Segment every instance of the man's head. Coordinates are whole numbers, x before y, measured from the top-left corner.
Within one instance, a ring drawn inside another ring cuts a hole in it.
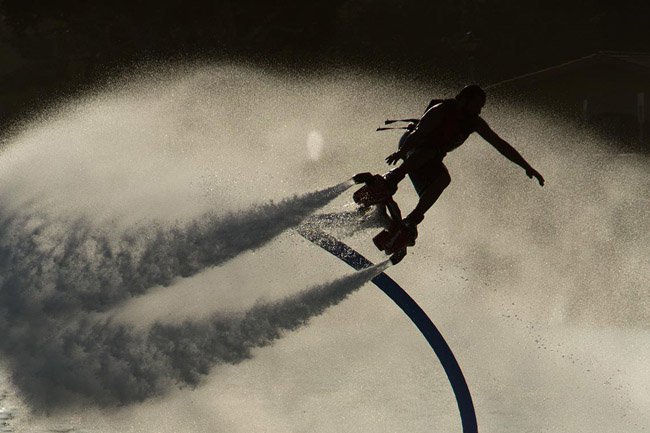
[[[480,115],[481,110],[486,101],[486,95],[484,91],[480,86],[473,84],[474,85],[469,85],[463,88],[459,94],[455,98],[458,102],[461,108],[467,115],[474,116]]]

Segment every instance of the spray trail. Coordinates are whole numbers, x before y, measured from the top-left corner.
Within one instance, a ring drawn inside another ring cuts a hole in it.
[[[314,232],[316,233],[324,231],[342,237],[346,237],[351,236],[362,230],[382,228],[387,230],[392,223],[384,208],[374,206],[365,212],[360,210],[318,214],[308,217],[299,227],[299,231]]]
[[[145,333],[139,333],[124,325],[112,325],[110,320],[99,320],[87,313],[78,314],[70,320],[62,317],[25,317],[21,326],[9,328],[4,320],[2,332],[8,337],[0,340],[0,346],[13,371],[13,378],[23,397],[35,409],[53,409],[86,402],[101,406],[132,403],[162,394],[174,386],[196,386],[213,366],[226,363],[235,364],[250,358],[254,348],[267,346],[287,332],[305,326],[311,318],[320,315],[329,307],[337,304],[389,266],[388,261],[328,283],[316,286],[274,303],[260,304],[243,313],[218,314],[199,322],[186,322],[180,325],[155,324]]]
[[[39,219],[33,216],[4,216],[0,222],[0,300],[5,314],[16,314],[33,309],[42,309],[49,314],[66,314],[70,311],[83,310],[102,311],[132,296],[143,294],[151,287],[171,284],[175,278],[191,276],[208,267],[220,265],[246,251],[261,247],[284,231],[299,224],[315,210],[327,204],[350,186],[350,182],[344,182],[332,187],[282,201],[255,206],[247,210],[220,217],[210,213],[183,227],[150,226],[132,230],[120,236],[97,228],[82,220],[71,222]]]

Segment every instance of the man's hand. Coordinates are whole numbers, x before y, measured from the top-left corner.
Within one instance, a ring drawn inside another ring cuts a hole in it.
[[[390,165],[396,164],[403,156],[400,150],[390,155],[385,159],[387,164]]]
[[[540,185],[540,186],[544,186],[545,181],[541,174],[531,167],[529,167],[526,171],[526,175],[530,178],[532,179],[533,177],[536,178]]]

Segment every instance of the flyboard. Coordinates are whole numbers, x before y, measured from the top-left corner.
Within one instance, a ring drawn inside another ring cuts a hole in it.
[[[399,207],[392,197],[396,190],[396,186],[391,186],[382,175],[373,175],[367,172],[357,174],[352,178],[356,184],[365,184],[353,194],[354,203],[358,203],[360,212],[368,211],[372,206],[382,207],[387,214],[391,223],[389,228],[383,230],[373,238],[373,242],[378,249],[389,255],[392,264],[397,264],[407,255],[407,246],[414,246],[418,231],[413,232],[407,228],[403,222]]]
[[[392,279],[383,272],[372,279],[372,282],[398,305],[421,332],[437,356],[447,376],[455,395],[461,418],[463,433],[478,433],[477,420],[473,403],[469,389],[460,367],[453,353],[441,334],[431,320],[416,302]],[[335,256],[356,270],[361,270],[374,265],[362,255],[344,243],[319,229],[316,225],[307,223],[296,229],[301,236]]]

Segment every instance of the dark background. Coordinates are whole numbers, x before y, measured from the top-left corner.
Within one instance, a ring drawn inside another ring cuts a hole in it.
[[[374,0],[331,0],[327,1],[283,0],[274,1],[240,0],[165,2],[144,1],[0,0],[0,57],[2,64],[0,75],[0,125],[6,125],[64,95],[72,94],[129,68],[155,61],[238,59],[277,67],[313,70],[343,66],[351,66],[400,74],[410,79],[423,80],[435,76],[455,85],[471,81],[488,84],[588,55],[600,50],[633,51],[650,51],[650,0],[612,0],[422,0],[400,1]]]

